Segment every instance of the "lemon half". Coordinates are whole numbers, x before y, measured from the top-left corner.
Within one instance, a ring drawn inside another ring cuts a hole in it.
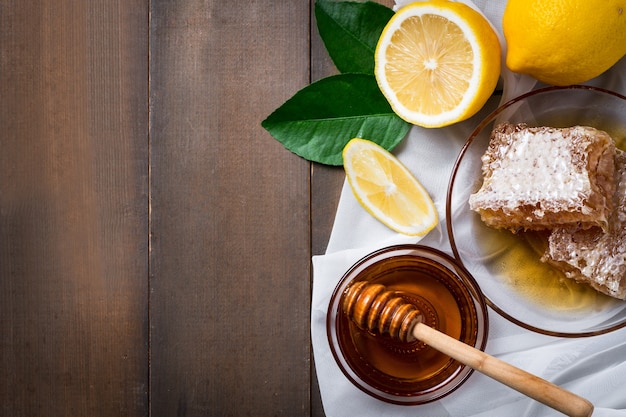
[[[440,127],[452,124],[469,118],[481,109],[493,92],[500,76],[501,57],[499,40],[491,25],[482,15],[465,4],[443,0],[433,0],[425,2],[417,2],[401,8],[390,20],[381,34],[375,53],[375,75],[381,90],[396,113],[407,122],[425,127]]]

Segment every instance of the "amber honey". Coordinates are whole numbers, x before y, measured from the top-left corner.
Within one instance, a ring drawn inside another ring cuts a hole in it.
[[[418,245],[403,245],[405,249],[381,254],[382,259],[359,268],[352,275],[348,274],[344,289],[351,283],[364,280],[383,285],[417,307],[423,314],[425,324],[473,346],[483,347],[486,337],[486,314],[476,297],[451,266],[441,264],[439,259],[409,250]],[[359,328],[340,311],[339,304],[334,305],[331,301],[338,352],[334,353],[350,368],[349,377],[358,379],[357,383],[394,396],[411,398],[433,393],[435,399],[465,379],[471,371],[455,361],[418,341],[407,343],[395,340],[387,335],[376,335]],[[341,298],[341,287],[336,298]]]
[[[498,231],[490,229],[485,226],[477,230],[481,247],[483,253],[497,253],[497,255],[485,257],[488,261],[484,262],[485,267],[520,297],[532,303],[535,307],[558,313],[562,313],[573,317],[577,314],[584,314],[588,311],[601,309],[606,303],[611,301],[610,297],[598,292],[589,286],[566,278],[562,273],[546,263],[541,261],[541,256],[546,251],[548,235],[543,232],[521,232],[516,235],[506,231]]]

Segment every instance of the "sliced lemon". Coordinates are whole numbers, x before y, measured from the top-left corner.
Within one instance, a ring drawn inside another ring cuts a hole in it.
[[[425,2],[416,2],[402,8],[390,19],[379,39],[375,53],[375,75],[381,90],[396,113],[407,122],[425,127],[441,127],[467,119],[479,111],[493,92],[500,76],[501,55],[498,37],[487,20],[482,15],[465,4],[444,0],[433,0]]]
[[[423,236],[435,227],[438,221],[438,215],[434,204],[427,191],[403,164],[393,155],[372,141],[358,138],[354,138],[348,142],[343,151],[344,167],[348,181],[357,200],[368,212],[388,227],[402,234],[416,236]]]

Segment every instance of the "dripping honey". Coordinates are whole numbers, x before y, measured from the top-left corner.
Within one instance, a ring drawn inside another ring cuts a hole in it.
[[[573,318],[576,314],[585,314],[586,311],[599,309],[611,299],[607,296],[603,295],[587,285],[578,283],[565,277],[562,273],[548,264],[541,261],[541,257],[547,247],[547,234],[543,232],[522,232],[516,235],[506,231],[495,231],[485,227],[478,240],[485,253],[497,253],[497,256],[490,256],[485,263],[485,267],[490,270],[491,274],[497,277],[520,297],[530,302],[538,308],[541,308],[556,314],[563,313]]]

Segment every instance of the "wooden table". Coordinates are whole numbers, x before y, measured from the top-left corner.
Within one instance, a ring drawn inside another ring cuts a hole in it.
[[[260,121],[304,85],[335,72],[318,35],[313,14],[313,0],[218,1],[214,0],[8,0],[0,2],[0,416],[323,416],[310,341],[311,256],[325,251],[344,176],[342,170],[310,163],[290,153],[261,128]]]

